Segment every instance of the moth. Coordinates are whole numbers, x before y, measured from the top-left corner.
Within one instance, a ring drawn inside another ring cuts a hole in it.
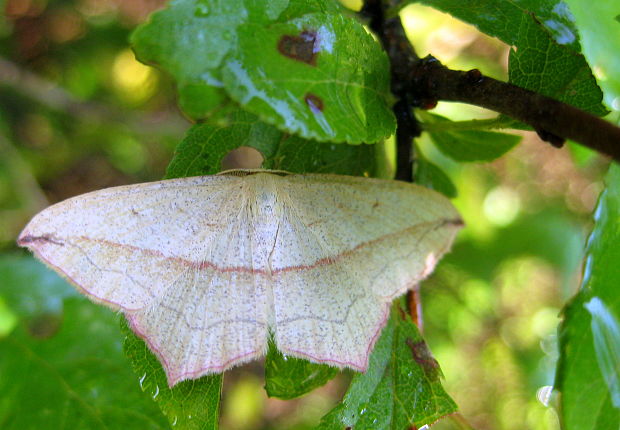
[[[443,254],[447,252],[463,223],[454,206],[439,193],[417,185],[397,181],[323,174],[292,174],[280,171],[254,170],[230,170],[217,175],[185,178],[110,188],[74,197],[43,210],[23,229],[18,241],[92,300],[124,314],[134,332],[144,339],[163,365],[170,385],[224,370],[264,355],[270,335],[281,352],[319,363],[365,371],[370,352],[388,318],[391,302],[429,275]]]

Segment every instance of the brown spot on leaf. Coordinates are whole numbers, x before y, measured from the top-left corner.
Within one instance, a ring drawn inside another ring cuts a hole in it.
[[[306,103],[312,111],[315,114],[323,111],[324,107],[323,100],[319,97],[316,95],[312,93],[306,93],[304,99]]]
[[[437,380],[441,375],[441,370],[438,363],[432,354],[425,342],[423,341],[414,342],[411,338],[407,338],[405,342],[411,350],[414,359],[422,368],[427,377],[432,380]]]
[[[57,333],[61,325],[61,317],[53,314],[43,314],[35,317],[28,323],[28,331],[31,336],[38,339],[46,339],[51,337]]]
[[[285,35],[281,37],[278,43],[278,49],[280,53],[287,57],[297,61],[303,62],[310,65],[315,66],[318,53],[316,48],[317,40],[317,32],[305,30],[297,36],[289,35]]]

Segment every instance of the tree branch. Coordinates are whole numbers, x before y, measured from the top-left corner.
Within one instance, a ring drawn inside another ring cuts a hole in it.
[[[559,148],[567,138],[620,161],[620,128],[600,118],[562,102],[526,89],[482,75],[477,69],[466,71],[450,70],[432,56],[420,59],[407,39],[399,17],[385,19],[390,0],[366,0],[361,14],[370,18],[370,27],[378,36],[390,59],[392,91],[399,101],[395,105],[394,109],[397,116],[397,179],[410,180],[412,167],[412,139],[420,135],[420,127],[411,111],[411,107],[430,109],[439,101],[461,102],[486,108],[505,115],[531,126],[542,139]]]
[[[565,138],[573,140],[620,161],[620,128],[600,118],[562,102],[515,85],[484,76],[476,69],[468,71],[458,71],[449,69],[434,58],[429,56],[419,61],[411,71],[410,76],[420,97],[438,100],[461,102],[479,106],[501,113],[532,126],[538,133],[541,138],[556,146],[561,146]]]
[[[409,76],[416,63],[420,60],[406,37],[399,17],[386,19],[386,12],[390,6],[389,0],[366,0],[360,13],[369,20],[369,26],[379,37],[383,46],[389,57],[391,70],[391,91],[398,100],[393,108],[397,121],[396,143],[397,147],[397,162],[395,178],[401,180],[409,182],[413,181],[413,139],[421,134],[421,128],[412,112],[412,106],[417,105],[416,101],[409,99],[413,93],[412,82]]]

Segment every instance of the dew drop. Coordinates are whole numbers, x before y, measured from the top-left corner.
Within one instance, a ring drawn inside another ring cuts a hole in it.
[[[171,424],[172,426],[176,426],[178,419],[177,415],[176,417],[175,415],[173,422]]]
[[[139,384],[141,389],[144,390],[143,383],[146,377],[146,373],[145,372],[139,380]]]
[[[536,397],[540,403],[542,403],[546,408],[549,404],[549,401],[553,392],[553,386],[547,385],[539,388],[536,393]]]
[[[156,389],[156,390],[152,397],[154,400],[159,394],[159,387],[157,384]]]
[[[198,3],[194,12],[194,15],[198,17],[205,17],[209,15],[210,11],[209,7],[207,4],[203,3]]]

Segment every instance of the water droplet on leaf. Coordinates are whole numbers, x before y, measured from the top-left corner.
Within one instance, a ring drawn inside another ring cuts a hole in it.
[[[156,390],[152,397],[154,400],[159,394],[159,389],[160,391],[158,384],[156,387]]]
[[[141,389],[144,390],[143,383],[146,377],[146,373],[144,373],[139,380],[139,384]]]
[[[196,8],[194,14],[194,15],[198,17],[205,17],[209,15],[210,11],[209,6],[205,3],[200,3],[196,4]]]

